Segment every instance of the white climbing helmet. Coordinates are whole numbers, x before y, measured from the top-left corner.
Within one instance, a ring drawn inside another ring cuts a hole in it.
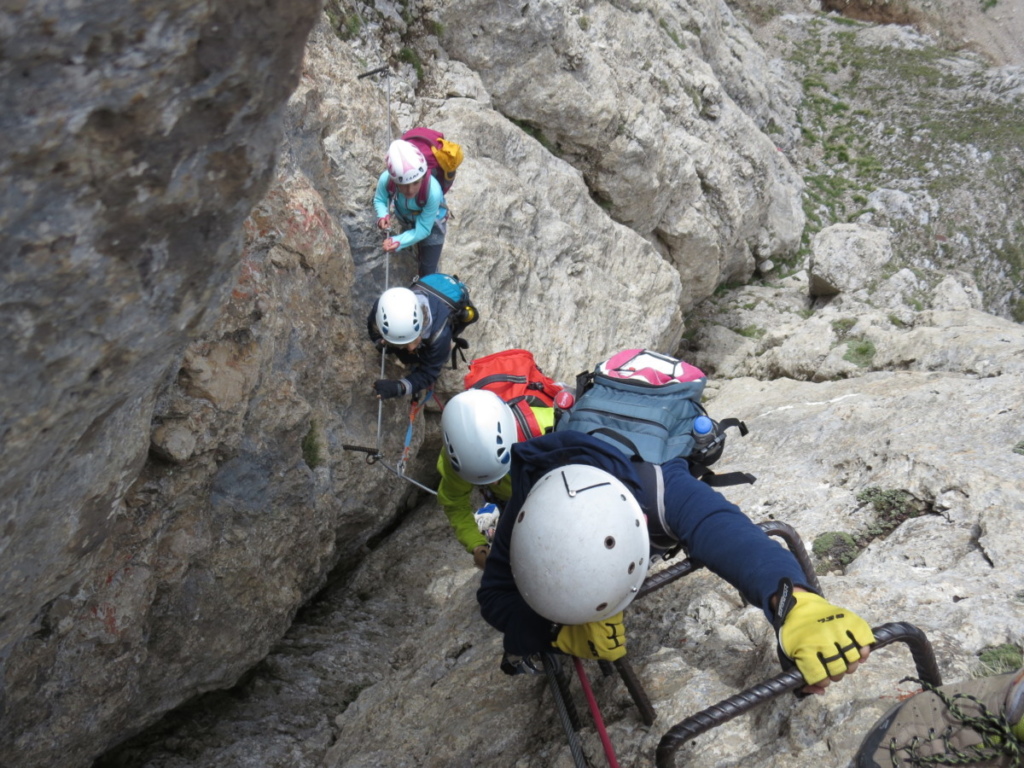
[[[387,156],[387,166],[390,177],[395,184],[410,184],[422,178],[427,173],[427,164],[422,153],[412,143],[399,139],[392,142],[389,148]]]
[[[509,406],[495,393],[479,389],[469,389],[455,396],[446,404],[442,413],[441,424],[444,450],[457,474],[464,480],[476,486],[496,482],[510,470],[511,447],[518,439],[516,421]]]
[[[532,609],[552,622],[572,625],[601,620],[620,612],[633,600],[648,571],[650,545],[646,522],[639,503],[623,483],[608,472],[592,466],[571,464],[547,472],[530,490],[515,520],[511,541],[511,566],[518,590]]]
[[[410,289],[403,287],[395,287],[384,292],[378,301],[376,315],[376,325],[383,337],[389,344],[406,345],[420,337],[424,329],[424,314],[416,294]]]

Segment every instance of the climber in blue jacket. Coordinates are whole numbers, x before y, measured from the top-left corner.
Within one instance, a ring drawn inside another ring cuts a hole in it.
[[[392,142],[387,155],[387,169],[379,175],[373,200],[378,228],[387,231],[393,224],[389,208],[393,203],[395,218],[405,227],[405,231],[385,239],[383,243],[384,250],[390,252],[405,249],[412,249],[417,258],[420,277],[437,272],[446,234],[448,211],[441,185],[430,173],[426,159],[417,147],[408,141],[399,139]],[[426,185],[427,191],[421,191],[421,185]]]
[[[852,612],[829,603],[813,591],[794,556],[766,534],[721,494],[691,475],[686,459],[674,459],[640,473],[637,465],[608,442],[568,429],[512,446],[512,493],[499,523],[477,595],[483,618],[504,634],[504,650],[515,657],[557,651],[584,658],[615,660],[626,654],[623,613],[647,575],[653,541],[661,545],[679,542],[688,555],[737,588],[776,627],[781,660],[788,666],[796,665],[806,680],[805,692],[819,694],[866,658],[874,638],[868,623]]]

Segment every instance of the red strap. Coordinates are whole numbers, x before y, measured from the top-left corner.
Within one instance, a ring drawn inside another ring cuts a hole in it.
[[[524,441],[533,437],[537,437],[544,434],[535,415],[525,398],[520,398],[509,403],[511,409],[516,420],[519,433],[519,440]]]

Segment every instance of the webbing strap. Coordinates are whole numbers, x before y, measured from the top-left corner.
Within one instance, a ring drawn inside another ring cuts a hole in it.
[[[746,436],[749,431],[747,427],[743,421],[734,417],[731,417],[720,420],[718,423],[721,431],[733,427],[739,428],[741,436]]]
[[[706,468],[701,476],[700,480],[712,487],[723,487],[744,484],[752,484],[756,482],[756,477],[751,474],[739,471],[717,474]]]
[[[530,384],[528,378],[522,375],[500,373],[484,377],[473,384],[471,388],[483,389],[492,384],[499,383],[507,383],[526,384],[530,387],[537,388],[536,385]]]
[[[433,388],[427,390],[422,400],[413,399],[410,406],[409,417],[409,421],[406,432],[402,456],[399,466],[399,473],[404,475],[404,468],[408,461],[410,454],[413,435],[413,426],[416,418],[425,406],[427,401],[433,396]]]
[[[599,427],[587,433],[593,435],[603,434],[611,438],[626,447],[632,452],[632,456],[639,460],[641,456],[640,452],[632,441],[620,433],[607,427]]]
[[[673,556],[681,547],[681,543],[668,526],[665,516],[665,490],[663,473],[659,465],[640,461],[633,465],[644,489],[644,499],[638,499],[642,509],[646,515],[651,546],[656,549],[669,551],[665,558]]]
[[[418,279],[413,282],[412,289],[415,290],[418,288],[436,297],[442,301],[453,311],[460,309],[457,303],[445,294],[426,283]]]
[[[520,396],[507,402],[517,423],[517,426],[520,432],[519,438],[523,441],[542,435],[543,431],[532,409],[527,402],[526,396]]]

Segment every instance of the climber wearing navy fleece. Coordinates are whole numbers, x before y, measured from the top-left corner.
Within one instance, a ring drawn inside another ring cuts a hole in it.
[[[393,380],[380,379],[373,386],[379,397],[385,399],[413,394],[430,388],[434,385],[451,353],[453,344],[452,335],[451,310],[445,302],[433,295],[404,288],[391,288],[374,302],[367,318],[367,333],[378,349],[384,348],[412,370],[402,378]]]
[[[778,630],[784,657],[795,662],[808,684],[807,691],[817,693],[867,657],[867,647],[874,639],[869,626],[851,611],[833,606],[812,591],[794,555],[774,541],[720,493],[692,476],[684,459],[672,459],[661,466],[664,527],[659,529],[656,485],[615,447],[590,435],[570,430],[552,433],[512,446],[512,494],[502,514],[477,594],[483,618],[504,634],[504,651],[517,657],[558,650],[574,655],[615,660],[626,653],[622,611],[632,595],[606,609],[605,615],[570,622],[553,615],[562,608],[552,608],[546,617],[533,608],[549,597],[572,614],[571,596],[553,580],[574,560],[568,544],[555,553],[551,568],[537,579],[523,569],[525,553],[512,554],[514,535],[526,536],[514,531],[520,511],[527,504],[521,523],[559,505],[559,493],[568,505],[577,504],[576,518],[600,520],[601,493],[608,493],[617,479],[627,493],[613,492],[613,505],[631,493],[640,506],[636,508],[637,520],[646,519],[652,538],[666,530],[683,545],[687,554],[739,590],[749,603],[759,607]],[[530,507],[528,497],[535,488],[547,497]],[[583,582],[604,578],[604,571],[596,570]],[[627,548],[626,535],[619,536],[616,549]],[[547,589],[559,594],[536,596]],[[635,594],[637,581],[625,591]]]

